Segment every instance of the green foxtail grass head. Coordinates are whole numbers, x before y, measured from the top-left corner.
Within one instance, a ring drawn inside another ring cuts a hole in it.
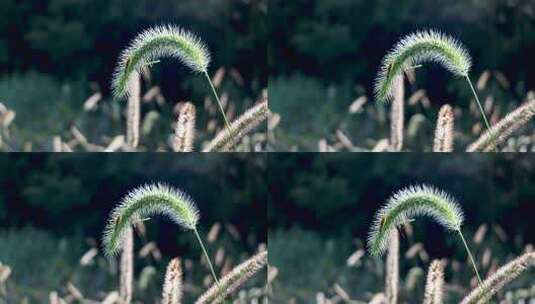
[[[113,94],[115,98],[121,98],[128,95],[128,81],[135,71],[140,72],[142,68],[152,64],[160,58],[165,57],[177,58],[182,63],[195,72],[202,73],[206,73],[210,62],[210,54],[205,44],[192,33],[176,26],[168,25],[166,26],[158,26],[150,28],[140,33],[132,42],[129,47],[121,53],[113,78],[112,84]]]
[[[126,232],[131,225],[147,217],[155,214],[159,214],[167,216],[176,223],[185,229],[190,230],[195,230],[199,219],[199,212],[191,198],[180,190],[161,184],[148,184],[137,188],[126,195],[111,213],[105,230],[103,239],[105,252],[108,257],[117,254],[126,236]]]
[[[456,39],[436,31],[430,30],[428,31],[422,31],[411,34],[402,38],[388,54],[384,57],[376,80],[374,89],[376,100],[383,102],[388,102],[393,96],[393,91],[394,81],[396,77],[402,74],[404,70],[428,61],[435,62],[443,66],[455,75],[466,77],[471,67],[471,58],[466,50]]]
[[[372,255],[381,255],[386,249],[391,231],[401,225],[407,222],[413,217],[421,215],[426,215],[431,217],[448,230],[459,231],[463,222],[463,213],[457,202],[449,195],[442,191],[432,187],[424,185],[407,187],[399,191],[389,198],[388,202],[376,214],[368,238],[368,249]]]

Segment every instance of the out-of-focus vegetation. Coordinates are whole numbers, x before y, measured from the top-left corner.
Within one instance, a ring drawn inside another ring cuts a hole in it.
[[[109,212],[129,190],[147,182],[165,182],[182,189],[192,196],[200,210],[201,218],[199,228],[204,237],[218,273],[225,273],[250,256],[267,242],[265,198],[266,194],[265,177],[260,173],[266,169],[264,157],[244,154],[228,155],[194,155],[179,157],[171,155],[154,156],[145,153],[124,155],[70,154],[26,155],[18,154],[5,154],[0,157],[0,185],[3,190],[0,196],[0,262],[10,268],[11,273],[5,282],[0,282],[0,303],[21,303],[25,299],[31,303],[48,302],[50,294],[54,293],[70,302],[78,300],[71,286],[79,290],[85,299],[101,301],[118,288],[118,267],[116,259],[106,259],[101,249],[101,238]],[[187,302],[191,302],[212,283],[208,265],[201,256],[196,238],[162,217],[155,217],[136,226],[134,301],[153,302],[161,296],[163,277],[169,259],[178,256],[182,259],[185,275],[185,293]],[[260,273],[248,282],[239,295],[233,298],[245,303],[254,298],[259,299],[265,298],[265,274]]]
[[[534,226],[529,215],[535,198],[534,186],[535,170],[532,156],[512,155],[422,155],[356,154],[327,154],[269,155],[268,164],[272,164],[268,172],[270,198],[268,203],[269,249],[270,264],[277,269],[270,284],[276,301],[287,302],[292,298],[298,303],[330,303],[345,300],[344,293],[352,300],[367,302],[376,294],[384,291],[384,258],[371,258],[366,251],[365,242],[375,213],[395,191],[409,185],[424,183],[439,186],[457,199],[465,213],[463,229],[474,253],[481,273],[485,276],[526,250],[532,249],[535,241],[532,233]],[[420,217],[400,231],[400,303],[412,303],[422,301],[426,273],[432,259],[447,259],[446,274],[445,303],[458,303],[474,287],[475,279],[462,244],[457,239],[428,218]],[[520,277],[499,294],[499,299],[509,299],[507,303],[517,303],[509,297],[517,296],[529,299],[535,297],[533,282],[535,272],[531,270]]]
[[[468,49],[474,63],[471,76],[477,84],[478,92],[492,123],[534,96],[535,73],[532,68],[535,64],[532,54],[535,50],[535,4],[531,1],[476,1],[370,1],[358,0],[292,1],[274,0],[270,2],[269,23],[270,109],[279,115],[272,119],[269,149],[279,151],[297,150],[312,151],[362,150],[381,149],[389,135],[389,105],[376,104],[372,95],[374,82],[382,58],[400,38],[414,31],[425,29],[436,29],[457,37]],[[429,151],[432,147],[434,126],[440,106],[447,103],[454,107],[456,121],[455,150],[464,150],[469,142],[475,141],[484,128],[468,86],[461,79],[457,79],[436,65],[428,64],[412,72],[406,83],[406,125],[404,150]],[[534,125],[531,121],[528,127],[514,134],[514,138],[505,145],[506,150],[532,150]]]
[[[20,1],[8,0],[2,3],[0,27],[0,133],[0,150],[14,151],[25,150],[56,150],[64,144],[76,150],[122,149],[120,136],[125,134],[124,117],[125,101],[112,100],[110,93],[110,80],[119,54],[140,31],[155,25],[171,23],[181,26],[197,34],[208,46],[213,60],[208,72],[213,76],[219,71],[218,89],[231,119],[248,109],[261,97],[263,89],[267,87],[267,30],[266,26],[267,4],[265,0],[246,2],[229,0],[221,1],[181,1],[177,2],[136,0],[126,2],[121,0],[105,1],[75,0]],[[144,73],[142,92],[141,150],[169,149],[168,143],[176,117],[175,111],[182,101],[191,101],[198,109],[196,150],[201,150],[201,143],[213,137],[223,126],[218,116],[217,109],[205,80],[170,60],[165,60],[151,67],[150,73]],[[244,150],[260,149],[255,143],[265,143],[265,138],[252,135],[249,145],[240,148]],[[12,111],[14,117],[8,123],[4,123],[2,107]]]

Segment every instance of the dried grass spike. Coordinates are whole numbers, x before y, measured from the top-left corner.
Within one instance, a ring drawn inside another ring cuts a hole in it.
[[[230,130],[221,130],[212,141],[208,144],[203,152],[226,151],[231,150],[238,142],[242,138],[253,129],[257,127],[262,122],[266,120],[269,112],[267,101],[262,101],[247,111],[230,124]]]
[[[219,284],[215,284],[198,299],[195,303],[198,304],[212,303],[213,304],[222,302],[226,296],[230,294],[236,290],[244,283],[261,269],[267,265],[267,251],[263,251],[250,258],[233,269],[219,281]]]
[[[454,74],[460,76],[466,77],[471,67],[471,59],[466,50],[458,41],[451,37],[436,31],[431,30],[413,33],[400,40],[393,49],[384,58],[375,83],[375,94],[376,100],[383,102],[387,102],[393,97],[393,86],[395,77],[402,74],[404,70],[421,63],[429,61],[438,63]]]
[[[132,298],[133,266],[133,251],[134,249],[133,230],[131,227],[127,227],[125,233],[125,238],[123,243],[121,256],[120,267],[120,297],[123,304],[129,304]]]
[[[128,95],[128,82],[135,71],[139,72],[145,67],[162,57],[171,57],[175,58],[195,72],[206,73],[210,60],[210,56],[206,46],[202,41],[190,32],[176,26],[168,25],[154,27],[144,31],[137,36],[128,48],[121,53],[119,61],[115,71],[112,83],[113,95],[117,98],[121,98]]]
[[[127,229],[131,227],[133,223],[138,222],[145,218],[154,214],[160,214],[165,215],[185,229],[196,231],[196,226],[199,219],[199,213],[194,203],[190,197],[180,190],[161,184],[148,184],[137,188],[129,193],[123,198],[118,206],[112,211],[104,232],[103,242],[105,252],[107,256],[115,255],[119,250],[124,240]]]
[[[391,136],[390,143],[392,151],[401,151],[403,146],[404,120],[404,79],[402,74],[397,76],[394,81],[394,97],[392,105],[391,114]]]
[[[420,215],[426,215],[431,217],[448,230],[459,231],[463,222],[463,213],[457,202],[448,194],[443,191],[424,185],[419,185],[406,188],[399,191],[389,198],[388,202],[377,212],[368,237],[368,249],[372,255],[381,255],[386,249],[390,232],[405,223],[413,217]]]
[[[385,293],[387,300],[388,304],[396,304],[398,296],[399,274],[399,235],[397,229],[395,229],[390,232],[390,236],[388,246],[388,250],[386,266],[386,272]]]
[[[440,260],[434,260],[431,264],[429,268],[426,283],[423,304],[443,304],[443,296],[444,274],[444,263]]]
[[[435,133],[433,152],[453,152],[453,142],[454,122],[454,118],[453,111],[450,105],[446,105],[442,106],[439,112]]]
[[[507,284],[516,278],[530,267],[535,266],[535,252],[528,252],[519,257],[498,269],[496,272],[489,277],[466,297],[462,300],[461,304],[473,304],[477,303],[479,304],[486,303],[499,291]]]
[[[140,76],[138,72],[133,72],[128,84],[129,88],[128,91],[130,92],[128,96],[127,111],[127,143],[129,147],[133,149],[137,148],[139,141],[140,110],[140,84]]]
[[[189,152],[193,151],[193,144],[195,136],[195,127],[196,111],[195,107],[192,103],[188,102],[181,107],[179,111],[178,120],[176,125],[173,143],[173,148],[175,152]]]
[[[508,114],[490,129],[490,131],[486,131],[479,139],[467,148],[467,152],[486,152],[495,150],[498,144],[502,143],[515,131],[523,126],[535,116],[535,100],[531,100]]]
[[[167,267],[163,288],[162,295],[162,304],[180,304],[182,300],[183,287],[182,284],[182,269],[181,264],[179,258],[173,258],[169,263]]]

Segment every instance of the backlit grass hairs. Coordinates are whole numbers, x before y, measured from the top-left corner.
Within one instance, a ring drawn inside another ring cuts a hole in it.
[[[433,148],[433,152],[453,152],[453,143],[454,121],[454,117],[453,110],[450,105],[446,104],[447,105],[442,106],[439,112],[435,131],[434,144]]]
[[[383,59],[375,84],[374,90],[376,99],[381,102],[387,102],[391,100],[393,96],[394,79],[406,70],[428,61],[438,63],[455,75],[465,78],[468,83],[475,98],[487,128],[490,129],[488,121],[468,74],[471,68],[471,59],[467,51],[463,45],[455,39],[449,36],[433,30],[415,32],[402,38],[388,54]]]
[[[426,215],[432,218],[448,230],[457,232],[462,240],[469,256],[477,276],[481,283],[481,280],[471,253],[465,240],[461,232],[461,227],[463,223],[464,219],[463,213],[458,203],[449,195],[443,191],[424,185],[419,185],[406,188],[395,193],[388,201],[376,214],[368,238],[368,248],[371,255],[378,256],[383,254],[386,249],[391,231],[409,221],[415,216]]]
[[[174,152],[191,152],[193,149],[193,144],[195,136],[195,128],[196,110],[194,104],[187,102],[180,108],[179,112],[172,144]]]
[[[475,304],[486,303],[507,284],[516,278],[529,268],[535,266],[535,252],[528,252],[519,257],[498,269],[495,273],[491,275],[481,284],[462,300],[461,304]]]
[[[495,150],[498,144],[503,143],[512,133],[526,124],[535,116],[535,99],[529,101],[508,114],[497,123],[488,131],[487,131],[476,141],[467,148],[467,152],[487,152]]]
[[[115,70],[112,82],[113,95],[117,98],[123,98],[129,94],[128,83],[134,72],[139,72],[142,68],[147,67],[157,62],[160,58],[167,57],[177,58],[183,64],[195,72],[203,74],[206,78],[216,99],[223,118],[228,129],[229,124],[216,91],[208,74],[208,67],[210,63],[210,55],[207,47],[200,39],[190,32],[176,26],[168,25],[166,26],[158,26],[147,29],[138,35],[129,46],[121,53],[118,64]]]
[[[443,304],[444,280],[444,265],[443,261],[439,260],[434,260],[429,267],[426,283],[424,295],[424,299],[423,304]]]
[[[159,214],[167,216],[176,223],[187,230],[195,230],[199,219],[199,213],[191,198],[181,191],[162,184],[149,184],[137,188],[127,194],[115,208],[111,213],[104,235],[105,252],[108,257],[117,254],[126,236],[127,229],[135,223],[155,214]]]
[[[169,263],[166,270],[165,279],[162,292],[162,304],[182,304],[183,286],[183,276],[181,263],[179,258],[173,258]]]
[[[199,212],[192,199],[186,194],[180,190],[161,184],[149,184],[137,188],[126,195],[115,209],[111,213],[108,223],[105,229],[103,238],[105,254],[109,256],[117,254],[126,237],[126,233],[133,224],[153,215],[158,214],[167,216],[173,221],[186,230],[193,231],[208,262],[214,280],[218,283],[218,280],[208,254],[201,239],[196,227],[199,220]]]
[[[198,299],[195,303],[198,304],[217,303],[221,303],[225,298],[227,296],[239,288],[244,283],[261,269],[267,265],[268,259],[268,251],[263,251],[250,258],[233,269],[221,279],[219,284],[214,285],[203,294]]]
[[[231,123],[230,132],[220,131],[207,145],[203,150],[203,152],[223,152],[230,151],[238,142],[241,139],[248,133],[266,120],[269,113],[268,102],[269,101],[265,100],[259,103],[248,110]]]

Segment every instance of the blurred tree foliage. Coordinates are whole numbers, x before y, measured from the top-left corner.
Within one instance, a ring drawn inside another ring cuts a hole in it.
[[[269,93],[271,110],[281,115],[281,121],[275,132],[276,138],[271,149],[281,151],[294,150],[317,151],[318,141],[324,138],[331,142],[336,140],[335,132],[339,129],[345,132],[353,143],[361,148],[374,146],[368,142],[388,137],[389,128],[386,117],[371,117],[367,112],[348,115],[348,109],[352,101],[361,96],[368,97],[367,110],[373,101],[373,85],[382,58],[400,38],[411,32],[424,29],[437,29],[458,38],[467,48],[473,60],[472,78],[477,80],[483,71],[490,70],[499,74],[499,82],[490,81],[480,97],[484,100],[488,95],[498,105],[510,111],[521,103],[529,90],[535,89],[535,58],[531,54],[535,53],[535,2],[527,0],[491,0],[487,1],[473,0],[434,1],[412,0],[401,1],[331,0],[299,0],[293,1],[271,0],[269,10],[269,42],[268,62],[270,69]],[[470,108],[471,92],[467,85],[435,65],[426,65],[416,71],[416,82],[407,88],[407,97],[419,89],[423,89],[431,102],[426,118],[425,124],[435,125],[434,118],[441,104],[449,103],[463,110]],[[405,148],[414,148],[421,152],[431,140],[407,138]],[[464,117],[458,121],[463,136],[468,133],[474,121]],[[407,123],[414,112],[421,113],[421,109],[406,108]],[[388,107],[382,106],[377,112],[382,115]],[[464,145],[473,138],[459,138]]]
[[[493,223],[501,225],[511,235],[520,235],[533,243],[533,224],[527,215],[535,200],[535,171],[533,157],[517,155],[461,155],[447,156],[427,154],[365,154],[338,153],[334,154],[304,154],[288,155],[270,154],[268,176],[270,199],[268,206],[269,226],[274,232],[279,228],[297,227],[314,230],[324,235],[342,235],[348,233],[355,234],[363,240],[366,236],[374,213],[395,191],[407,186],[424,183],[433,185],[448,192],[458,199],[466,215],[466,230],[473,231],[482,223]],[[427,234],[439,234],[441,229],[414,229],[422,236],[417,239],[434,239]],[[426,221],[415,221],[417,226]]]
[[[2,4],[0,23],[0,70],[12,72],[33,69],[62,78],[86,78],[101,83],[103,88],[107,88],[118,54],[139,31],[153,25],[170,23],[177,24],[197,33],[210,47],[215,67],[230,66],[238,68],[246,80],[259,79],[262,83],[266,83],[266,65],[261,63],[266,61],[266,45],[265,2],[256,0],[248,2],[229,0],[214,0],[198,1],[194,0],[176,1],[124,0],[101,1],[85,0],[40,0],[30,1],[4,0]]]
[[[212,61],[209,72],[212,76],[222,66],[228,71],[220,87],[220,94],[228,94],[229,102],[239,114],[250,106],[267,86],[267,0],[240,1],[230,0],[185,0],[181,1],[119,0],[104,1],[84,0],[38,0],[30,1],[4,0],[0,10],[0,102],[16,112],[11,135],[2,149],[12,151],[32,149],[50,151],[53,136],[60,136],[64,139],[72,137],[69,128],[74,125],[93,143],[109,142],[111,138],[124,133],[123,105],[110,97],[110,82],[119,54],[138,33],[151,26],[170,24],[178,25],[195,33],[206,43],[211,53]],[[172,108],[180,101],[192,101],[199,108],[204,107],[203,101],[211,91],[204,80],[171,60],[165,59],[150,69],[151,73],[144,83],[143,93],[156,86],[160,88],[166,104],[144,103],[142,107],[142,117],[151,112],[152,123],[143,124],[142,145],[151,151],[167,145],[175,115]],[[205,127],[211,118],[206,111],[198,111],[198,142],[214,137]],[[96,92],[103,93],[97,109],[89,111],[83,109],[84,100]]]
[[[341,79],[350,76],[359,83],[371,83],[380,61],[386,52],[401,36],[419,29],[436,28],[456,36],[466,45],[474,59],[476,72],[485,69],[498,69],[505,72],[508,79],[514,82],[523,80],[529,83],[535,83],[535,72],[528,67],[535,65],[535,59],[531,55],[535,50],[535,2],[527,0],[503,1],[499,0],[481,1],[477,0],[433,1],[410,0],[404,1],[326,0],[318,1],[298,0],[294,1],[274,0],[270,2],[269,18],[270,22],[270,44],[269,61],[273,74],[277,75],[299,71],[328,80]]]
[[[94,237],[101,235],[108,213],[128,191],[143,184],[151,182],[163,182],[182,189],[193,197],[199,207],[202,219],[200,224],[203,231],[209,229],[216,221],[235,224],[242,236],[251,235],[258,240],[265,242],[267,237],[266,216],[266,183],[264,177],[265,166],[264,155],[195,155],[180,157],[162,154],[157,157],[150,153],[122,155],[84,154],[18,154],[4,153],[0,158],[0,186],[3,190],[0,196],[0,228],[32,226],[37,228],[49,230],[59,235],[81,234]],[[164,250],[177,245],[164,240],[176,240],[178,228],[168,221],[155,217],[154,221],[161,222],[161,225],[151,224],[152,229],[160,232],[154,233],[154,238],[160,239]]]

